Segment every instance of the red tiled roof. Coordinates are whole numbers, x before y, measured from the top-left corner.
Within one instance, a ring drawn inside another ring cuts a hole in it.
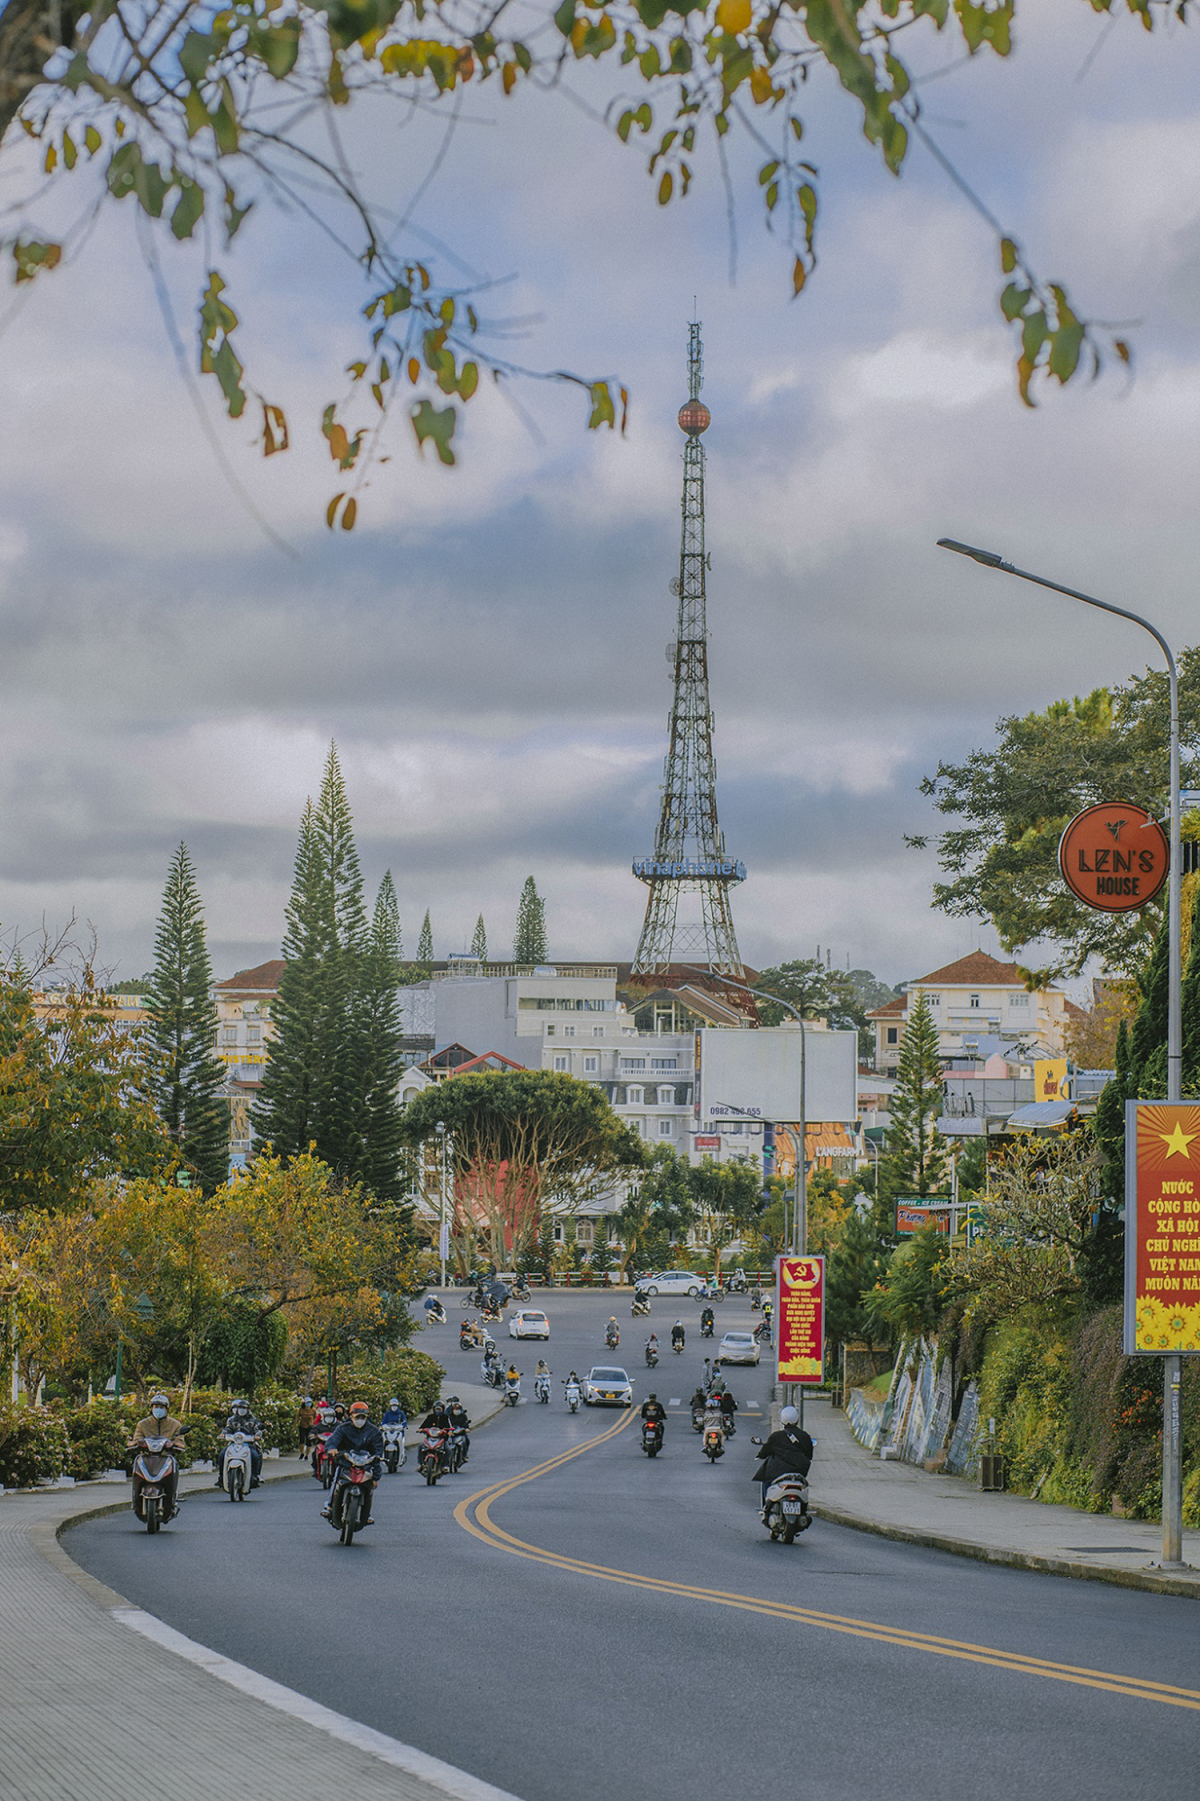
[[[244,990],[276,992],[286,962],[278,957],[255,967],[237,972],[234,976],[215,984],[217,990],[228,993]]]
[[[1023,982],[1016,963],[1003,963],[978,949],[964,957],[916,980],[922,985],[931,983],[950,984],[968,984],[1013,985]]]
[[[902,1015],[907,1010],[907,996],[899,996],[866,1014],[869,1019],[888,1018]]]
[[[1089,1016],[1086,1010],[1068,998],[1064,998],[1064,1013],[1069,1018],[1081,1020],[1086,1020]]]

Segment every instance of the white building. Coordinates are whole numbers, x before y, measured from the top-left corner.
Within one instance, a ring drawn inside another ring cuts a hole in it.
[[[1059,989],[1049,986],[1029,992],[1015,963],[1003,963],[978,949],[964,958],[904,984],[904,994],[869,1013],[876,1035],[876,1070],[885,1075],[896,1073],[909,1006],[923,993],[937,1029],[941,1054],[947,1061],[969,1059],[977,1055],[981,1041],[999,1039],[1014,1052],[1023,1050],[1026,1061],[1063,1055],[1067,1029],[1073,1020],[1083,1017],[1082,1010]]]

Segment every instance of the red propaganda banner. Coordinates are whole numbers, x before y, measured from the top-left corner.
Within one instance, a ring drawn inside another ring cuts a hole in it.
[[[821,1257],[780,1257],[777,1261],[777,1294],[776,1317],[778,1382],[819,1385],[823,1378],[825,1259]]]
[[[1126,1168],[1124,1348],[1127,1355],[1200,1354],[1200,1104],[1127,1101],[1126,1107]]]

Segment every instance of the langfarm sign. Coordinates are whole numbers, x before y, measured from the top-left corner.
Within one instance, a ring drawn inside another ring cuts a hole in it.
[[[1160,824],[1144,807],[1124,802],[1103,802],[1081,811],[1069,822],[1059,843],[1058,860],[1063,880],[1074,895],[1089,907],[1108,912],[1134,911],[1153,899],[1165,881],[1169,866],[1169,844]]]
[[[1130,1101],[1126,1102],[1126,1175],[1124,1348],[1126,1355],[1200,1354],[1200,1104]]]
[[[776,1324],[777,1336],[777,1382],[818,1386],[823,1379],[825,1288],[825,1257],[783,1257],[777,1260]]]

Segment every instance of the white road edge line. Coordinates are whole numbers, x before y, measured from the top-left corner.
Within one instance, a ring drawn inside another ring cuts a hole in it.
[[[136,1607],[113,1608],[111,1617],[155,1643],[198,1666],[225,1683],[262,1702],[423,1781],[453,1801],[518,1801],[517,1797],[447,1763],[335,1711],[187,1637],[154,1616]]]

